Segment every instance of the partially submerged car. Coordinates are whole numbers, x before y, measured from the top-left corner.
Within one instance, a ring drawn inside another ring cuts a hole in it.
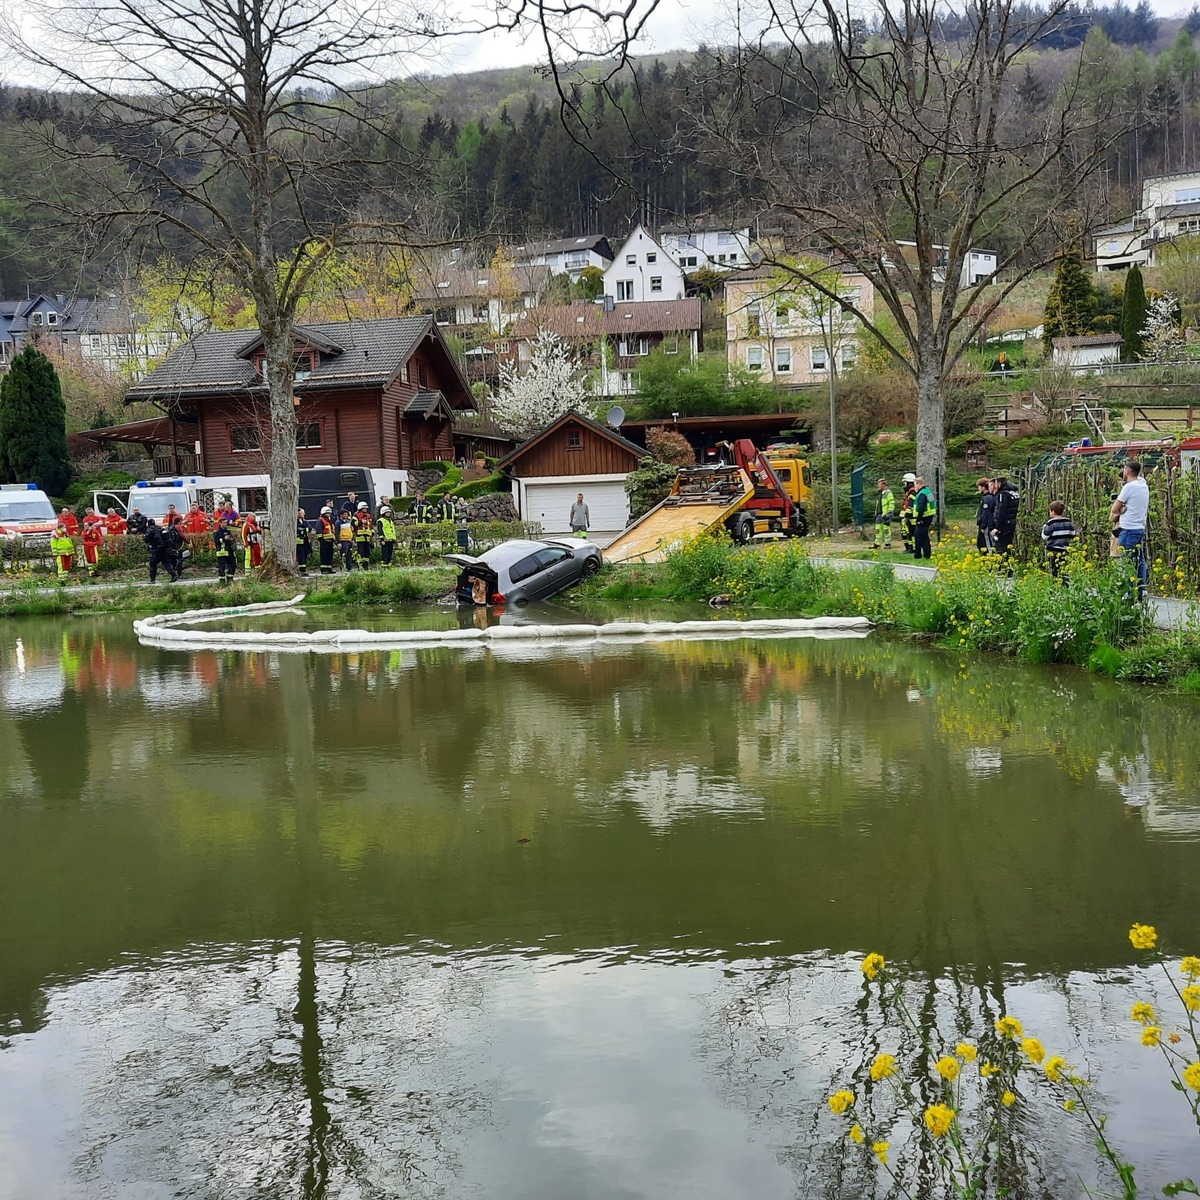
[[[459,553],[445,555],[447,559],[462,568],[457,580],[455,593],[458,603],[480,605],[514,604],[546,599],[598,571],[603,563],[599,548],[591,542],[577,539],[564,538],[539,540],[513,540],[502,543],[476,557]]]

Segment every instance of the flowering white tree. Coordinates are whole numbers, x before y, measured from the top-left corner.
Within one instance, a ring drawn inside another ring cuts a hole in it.
[[[596,405],[588,384],[588,371],[565,341],[551,331],[543,330],[530,342],[530,356],[527,364],[506,364],[501,371],[500,389],[493,403],[493,416],[502,429],[516,437],[527,437],[573,409],[591,416]]]
[[[1144,361],[1158,363],[1174,362],[1185,356],[1185,338],[1177,322],[1178,298],[1172,292],[1166,292],[1151,301],[1148,308],[1146,322],[1141,332]]]

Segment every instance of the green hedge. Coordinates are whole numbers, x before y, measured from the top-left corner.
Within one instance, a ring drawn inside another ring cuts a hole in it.
[[[502,474],[497,472],[484,478],[462,485],[457,491],[458,496],[469,501],[487,495],[504,490],[503,485],[505,481]]]

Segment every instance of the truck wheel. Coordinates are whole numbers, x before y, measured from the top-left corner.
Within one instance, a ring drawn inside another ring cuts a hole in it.
[[[808,532],[808,522],[805,514],[799,513],[796,517],[795,523],[792,532],[793,536],[802,537],[807,536]]]
[[[733,537],[736,542],[744,545],[749,543],[752,539],[754,535],[754,524],[752,519],[748,518],[743,518],[736,523],[733,532]]]

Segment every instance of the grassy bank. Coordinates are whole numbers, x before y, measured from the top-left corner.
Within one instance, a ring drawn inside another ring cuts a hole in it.
[[[99,588],[47,586],[45,581],[31,580],[0,592],[0,617],[93,614],[121,612],[135,615],[223,607],[283,600],[305,591],[306,607],[351,607],[427,601],[439,598],[453,587],[453,570],[425,570],[363,573],[337,577],[331,582],[312,577],[277,583],[241,578],[226,586],[211,582],[143,587],[129,585]]]
[[[1039,569],[1020,569],[1011,581],[997,569],[997,560],[979,557],[965,541],[943,543],[938,558],[939,576],[930,582],[897,579],[887,564],[849,571],[814,564],[800,543],[779,543],[764,547],[738,548],[724,539],[700,538],[680,548],[662,564],[608,569],[585,586],[591,595],[607,601],[696,601],[724,597],[732,606],[808,616],[860,615],[899,633],[930,638],[956,650],[998,653],[1037,663],[1070,663],[1128,681],[1164,683],[1200,695],[1200,630],[1154,631],[1144,610],[1129,600],[1129,584],[1120,567],[1082,552],[1071,556],[1065,585]]]

